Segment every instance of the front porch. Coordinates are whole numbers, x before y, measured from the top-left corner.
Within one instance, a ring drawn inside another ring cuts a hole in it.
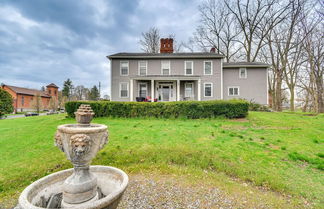
[[[201,97],[200,92],[201,92],[200,77],[171,78],[167,78],[163,77],[158,78],[140,77],[138,78],[134,78],[130,80],[130,101],[148,101],[152,102],[157,101],[161,102],[176,101],[185,101],[196,100],[200,101]]]

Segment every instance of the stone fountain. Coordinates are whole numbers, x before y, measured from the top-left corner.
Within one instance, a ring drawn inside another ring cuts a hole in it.
[[[108,141],[108,137],[107,126],[99,124],[92,124],[90,123],[94,115],[90,105],[81,105],[75,114],[78,124],[70,124],[60,125],[55,135],[55,144],[60,150],[64,152],[68,160],[72,162],[74,168],[57,172],[42,178],[34,182],[23,191],[19,198],[19,205],[15,208],[24,209],[58,208],[111,209],[116,208],[122,195],[126,188],[128,183],[128,176],[121,170],[113,167],[105,166],[90,166],[91,161],[96,155],[99,150],[103,148]]]

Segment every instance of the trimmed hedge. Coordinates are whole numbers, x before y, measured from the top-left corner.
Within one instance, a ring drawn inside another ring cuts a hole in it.
[[[212,101],[190,101],[168,102],[118,102],[96,101],[73,101],[65,103],[65,109],[69,117],[74,117],[74,111],[75,113],[81,104],[90,104],[95,113],[95,117],[123,117],[127,118],[138,117],[173,118],[189,118],[193,119],[200,118],[212,118],[222,116],[229,118],[241,118],[247,116],[248,113],[249,103],[243,100],[230,100],[226,101],[222,100],[216,100]]]

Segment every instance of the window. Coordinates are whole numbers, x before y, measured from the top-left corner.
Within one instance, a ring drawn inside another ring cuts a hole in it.
[[[212,83],[205,83],[204,86],[204,96],[207,97],[212,97]]]
[[[54,94],[56,97],[57,92],[55,89]]]
[[[212,61],[204,61],[204,75],[212,75]]]
[[[239,87],[229,87],[228,90],[228,96],[239,96]]]
[[[21,105],[24,106],[24,96],[22,96]]]
[[[170,75],[170,61],[162,61],[161,64],[162,75]]]
[[[185,75],[193,75],[193,61],[185,61]]]
[[[51,90],[49,90],[49,94],[51,94]]]
[[[142,75],[143,76],[147,74],[147,61],[139,61],[138,68],[139,66],[139,75]]]
[[[191,97],[189,98],[194,97],[193,90],[193,83],[185,83],[185,97]]]
[[[145,97],[146,99],[147,93],[147,83],[139,83],[139,97]]]
[[[128,75],[129,67],[129,62],[127,61],[121,61],[120,64],[120,74],[123,76],[127,76]]]
[[[247,78],[247,72],[246,68],[239,68],[239,78]]]
[[[125,98],[128,97],[128,83],[124,82],[122,83],[120,83],[120,96],[121,98]]]

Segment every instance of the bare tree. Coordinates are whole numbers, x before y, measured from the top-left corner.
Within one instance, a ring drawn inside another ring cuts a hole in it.
[[[303,48],[304,46],[307,56],[307,67],[309,74],[310,79],[310,83],[313,83],[313,88],[315,91],[313,92],[314,102],[316,112],[323,113],[324,111],[324,85],[323,81],[324,67],[324,25],[321,15],[317,16],[318,21],[314,20],[305,20],[303,23],[303,31],[306,37],[303,43]]]
[[[39,93],[38,93],[33,97],[32,106],[37,112],[38,113],[40,112],[43,107],[42,100],[42,99]]]
[[[59,91],[58,94],[58,108],[60,109],[64,108],[65,104],[68,100],[68,99],[65,95],[64,97],[62,91]]]
[[[56,111],[58,107],[58,100],[54,97],[52,97],[49,102],[49,106],[50,110]]]
[[[143,51],[149,53],[159,53],[159,49],[160,35],[159,29],[155,27],[151,27],[147,32],[144,32],[143,31],[141,40],[139,42]]]
[[[193,39],[200,49],[204,51],[208,51],[212,47],[216,49],[217,53],[225,55],[225,60],[228,62],[233,59],[234,55],[241,51],[236,40],[240,32],[235,25],[234,19],[234,15],[228,9],[223,1],[207,0],[199,6],[199,10],[201,18],[201,23],[196,30]]]
[[[278,25],[286,16],[286,10],[290,3],[285,5],[279,4],[280,0],[248,0],[244,1],[238,0],[231,0],[225,1],[225,5],[226,5],[228,9],[234,16],[238,27],[242,34],[242,39],[238,39],[238,42],[242,45],[245,52],[245,58],[247,62],[253,62],[257,60],[261,49],[265,45],[264,41],[266,37],[274,27]]]
[[[284,81],[288,88],[290,95],[290,107],[291,111],[294,111],[295,89],[297,78],[298,70],[303,62],[300,60],[302,55],[302,49],[300,46],[302,40],[301,35],[298,31],[299,31],[298,24],[300,23],[302,15],[302,9],[304,8],[305,2],[304,0],[290,2],[288,7],[285,7],[286,11],[284,16],[287,17],[269,31],[265,38],[265,42],[271,58],[273,76],[272,77],[272,82],[271,89],[272,87],[273,108],[278,111],[282,111],[282,86]]]
[[[89,95],[89,89],[84,87],[83,85],[79,85],[80,86],[76,86],[74,89],[74,95],[77,101],[78,100],[87,100],[89,96],[88,93]]]

